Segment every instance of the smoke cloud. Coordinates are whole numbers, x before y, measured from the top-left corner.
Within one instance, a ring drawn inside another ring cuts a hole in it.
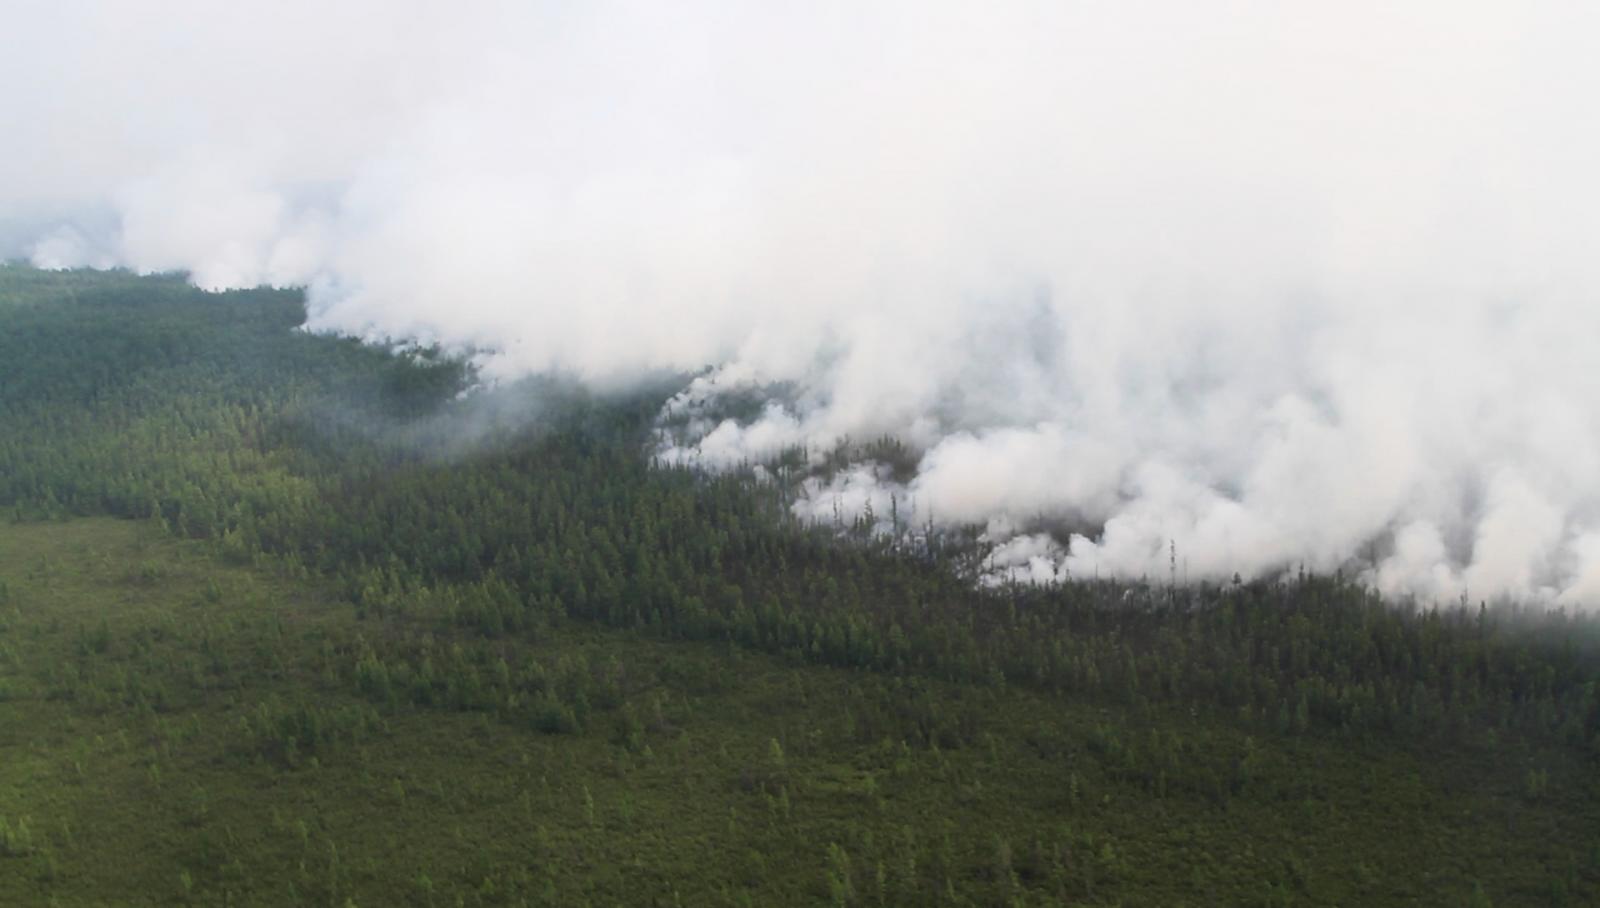
[[[1600,8],[1579,1],[1290,4],[1264,2],[684,3],[94,2],[20,0],[1,35],[0,252],[51,267],[186,269],[200,286],[306,285],[314,329],[486,349],[493,377],[556,369],[599,382],[673,369],[701,375],[673,405],[661,456],[716,467],[891,435],[910,446],[913,473],[870,462],[807,479],[797,511],[986,526],[997,573],[1028,579],[1165,573],[1172,545],[1193,579],[1306,568],[1358,570],[1385,592],[1442,600],[1508,595],[1588,605],[1600,598],[1600,126],[1592,105],[1600,74]],[[718,399],[781,388],[753,420],[717,420]]]

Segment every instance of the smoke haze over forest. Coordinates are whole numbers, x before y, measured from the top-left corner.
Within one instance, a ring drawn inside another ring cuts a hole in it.
[[[988,525],[998,563],[1028,577],[1165,574],[1171,544],[1195,579],[1305,567],[1364,571],[1385,592],[1442,600],[1510,595],[1591,605],[1600,599],[1600,125],[1600,7],[1579,2],[1288,5],[1262,2],[669,4],[44,2],[13,2],[1,43],[0,254],[50,266],[187,270],[203,288],[306,285],[313,329],[482,349],[490,378],[556,369],[608,384],[666,370],[704,373],[672,406],[677,414],[714,413],[719,394],[784,387],[753,422],[693,421],[664,455],[718,469],[782,451],[894,435],[923,455],[911,479],[867,463],[811,483],[800,509]],[[1093,529],[1065,540],[1037,532],[1062,525]]]

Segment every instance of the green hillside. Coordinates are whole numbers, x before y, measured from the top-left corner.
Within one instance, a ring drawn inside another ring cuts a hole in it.
[[[1335,576],[1187,588],[1106,582],[980,591],[962,577],[977,553],[959,532],[907,548],[853,527],[802,527],[787,517],[783,489],[738,473],[713,478],[651,464],[651,423],[674,382],[603,396],[551,376],[464,395],[472,370],[434,350],[378,347],[300,332],[304,302],[292,291],[201,294],[177,278],[5,267],[0,280],[0,905],[1068,905],[1584,905],[1600,903],[1600,620],[1508,606],[1390,604]]]

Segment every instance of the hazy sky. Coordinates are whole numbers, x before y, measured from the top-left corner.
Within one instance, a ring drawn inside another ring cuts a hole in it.
[[[199,285],[307,284],[316,328],[492,347],[494,375],[557,368],[608,381],[656,368],[718,367],[677,405],[683,411],[731,386],[793,381],[801,396],[751,426],[703,424],[672,453],[714,467],[791,444],[895,433],[927,452],[917,479],[898,488],[866,467],[810,491],[818,514],[895,498],[937,520],[987,522],[1008,560],[1030,576],[1162,572],[1170,539],[1198,576],[1355,564],[1391,593],[1600,597],[1600,5],[1587,2],[716,3],[8,2],[0,42],[0,253],[45,264],[191,270]],[[1030,533],[1043,518],[1105,526],[1064,546]]]

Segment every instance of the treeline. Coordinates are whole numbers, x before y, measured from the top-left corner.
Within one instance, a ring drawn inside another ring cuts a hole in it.
[[[530,680],[526,668],[418,655],[417,636],[442,629],[484,643],[538,635],[553,622],[576,619],[673,637],[726,640],[799,660],[996,686],[1017,684],[1135,706],[1175,704],[1282,734],[1469,735],[1491,745],[1506,734],[1544,736],[1600,755],[1600,623],[1588,615],[1472,604],[1422,608],[1387,602],[1341,578],[1303,576],[1276,582],[1171,588],[1109,581],[978,589],[952,568],[972,555],[958,546],[907,551],[794,523],[778,487],[741,474],[710,477],[649,462],[650,424],[672,387],[604,398],[552,379],[456,398],[473,378],[467,366],[429,350],[389,350],[293,330],[305,317],[300,295],[285,290],[203,295],[174,277],[140,278],[120,273],[50,275],[10,266],[0,272],[0,505],[22,520],[97,512],[158,521],[179,535],[211,539],[236,559],[266,559],[338,579],[373,628],[369,650],[352,656],[353,681],[377,701],[478,708],[517,696],[523,718],[558,730],[583,723],[581,705],[556,682]]]

